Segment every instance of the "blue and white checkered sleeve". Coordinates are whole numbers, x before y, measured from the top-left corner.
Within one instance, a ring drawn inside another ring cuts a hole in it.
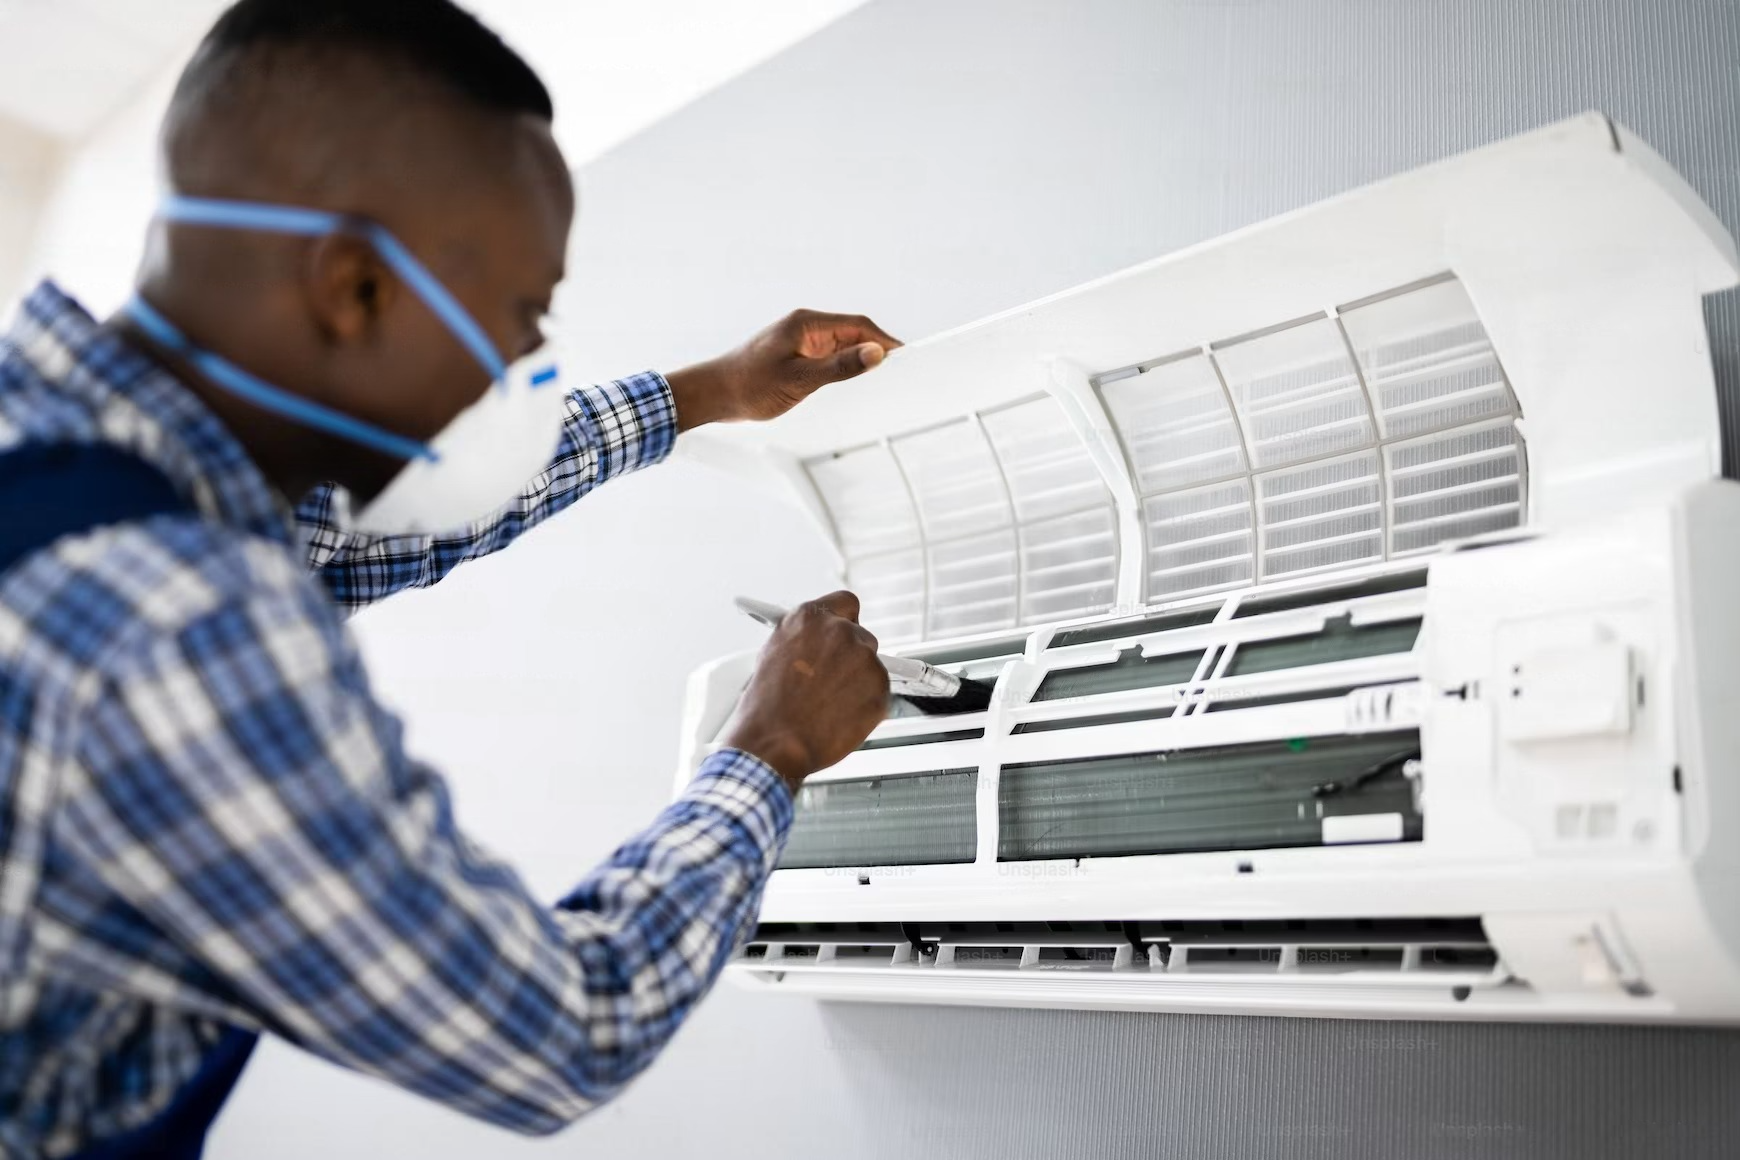
[[[357,609],[402,589],[432,585],[459,564],[504,548],[524,531],[559,512],[608,479],[659,462],[669,454],[677,433],[676,410],[670,387],[661,374],[650,371],[598,386],[575,391],[568,396],[568,417],[553,463],[530,482],[524,493],[491,518],[454,534],[430,536],[371,536],[346,529],[338,496],[330,486],[317,489],[296,510],[311,564],[333,598],[342,605]]]
[[[687,791],[554,907],[538,903],[511,869],[480,854],[457,830],[443,780],[404,754],[398,723],[372,700],[342,626],[308,577],[296,576],[300,592],[281,582],[202,614],[108,666],[102,691],[81,719],[82,739],[59,814],[68,853],[101,875],[117,897],[201,966],[202,986],[304,1048],[491,1122],[528,1133],[552,1132],[609,1098],[651,1061],[713,982],[752,922],[791,820],[790,793],[766,764],[738,750],[710,757]]]

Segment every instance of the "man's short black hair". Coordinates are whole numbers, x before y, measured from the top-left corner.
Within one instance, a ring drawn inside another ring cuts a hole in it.
[[[220,18],[208,34],[190,70],[223,65],[239,56],[262,50],[289,49],[317,52],[330,49],[375,56],[439,83],[480,107],[511,114],[527,114],[552,121],[553,105],[547,89],[527,63],[475,17],[449,0],[239,0]]]

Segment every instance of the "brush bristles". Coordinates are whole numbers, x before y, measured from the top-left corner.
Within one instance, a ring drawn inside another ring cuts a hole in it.
[[[957,693],[947,697],[930,697],[908,696],[901,697],[927,715],[954,715],[982,711],[988,708],[994,687],[986,682],[962,678]]]

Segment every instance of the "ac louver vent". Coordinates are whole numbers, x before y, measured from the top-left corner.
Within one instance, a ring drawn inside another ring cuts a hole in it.
[[[1448,275],[1315,315],[1093,377],[1122,451],[1099,443],[1050,396],[1037,397],[805,463],[847,558],[849,582],[864,601],[863,621],[889,643],[968,636],[1091,617],[1119,601],[1119,550],[1144,552],[1139,593],[1133,571],[1121,598],[1151,604],[1384,561],[1518,525],[1527,504],[1526,456],[1516,428],[1518,406],[1485,330],[1460,282]],[[1141,542],[1120,545],[1120,517],[1105,479],[1122,476],[1135,488],[1127,538]]]
[[[1091,459],[1053,399],[1041,397],[865,448],[815,459],[805,465],[839,532],[851,583],[864,601],[862,621],[886,641],[962,636],[1053,620],[1077,618],[1103,611],[1113,604],[1117,548],[1111,497]]]
[[[1149,564],[1144,598],[1150,602],[1368,563],[1431,549],[1441,543],[1518,525],[1526,499],[1525,455],[1515,427],[1517,403],[1473,306],[1457,279],[1447,276],[1195,351],[1099,375],[1100,392],[1122,440],[1143,503]]]
[[[1309,588],[1241,599],[1232,615],[1235,619],[1283,612],[1404,591],[1424,588],[1427,583],[1427,570],[1421,569],[1382,575],[1346,584],[1313,586]]]
[[[1214,621],[1220,609],[1220,603],[1201,608],[1165,613],[1133,619],[1118,620],[1058,632],[1049,643],[1050,648],[1063,648],[1077,645],[1129,638],[1146,634],[1171,631],[1208,624]]]
[[[1267,639],[1250,640],[1237,644],[1222,676],[1233,678],[1410,652],[1416,643],[1422,623],[1419,617],[1355,625],[1346,613],[1327,619],[1317,631]],[[1053,669],[1043,677],[1031,698],[1035,703],[1189,684],[1198,672],[1213,668],[1214,656],[1204,659],[1205,649],[1147,655],[1135,645],[1129,645],[1112,662]],[[1125,632],[1143,632],[1149,626],[1141,623],[1124,628]]]
[[[1138,975],[1394,975],[1424,983],[1482,981],[1491,984],[1504,979],[1501,964],[1479,920],[1474,918],[1356,919],[1018,922],[900,923],[762,923],[756,930],[737,961],[768,969],[864,970],[881,968],[1057,972]]]

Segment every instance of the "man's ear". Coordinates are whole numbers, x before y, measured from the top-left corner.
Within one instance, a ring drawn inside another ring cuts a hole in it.
[[[401,288],[399,280],[367,239],[336,233],[317,239],[310,251],[305,290],[316,319],[326,339],[337,346],[368,341]]]

